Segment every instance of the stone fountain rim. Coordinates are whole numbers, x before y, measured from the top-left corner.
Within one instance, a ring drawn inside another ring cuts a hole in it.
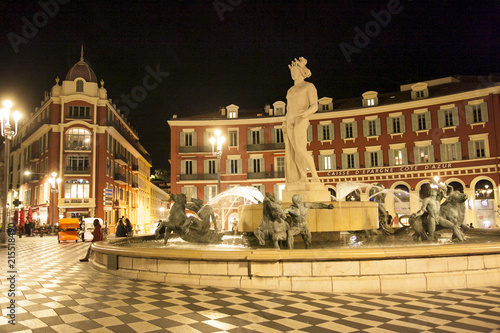
[[[409,247],[389,247],[367,248],[332,249],[321,248],[317,249],[309,249],[279,250],[268,248],[259,249],[203,250],[164,248],[141,248],[140,252],[137,248],[115,246],[120,243],[131,242],[131,238],[120,238],[97,242],[92,244],[93,249],[101,253],[127,257],[160,259],[181,260],[232,261],[272,261],[276,262],[287,261],[334,261],[355,260],[396,259],[442,257],[454,257],[472,255],[481,255],[500,254],[500,242],[464,244],[449,244],[441,246],[431,245],[420,245]],[[154,239],[154,234],[144,236],[133,236],[132,241],[141,241]]]

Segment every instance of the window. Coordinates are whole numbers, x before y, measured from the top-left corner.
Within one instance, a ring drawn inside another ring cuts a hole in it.
[[[366,103],[367,103],[367,106],[374,106],[375,104],[375,100],[373,99],[368,99]]]
[[[347,154],[347,168],[350,169],[355,167],[354,160],[354,154]]]
[[[191,160],[186,160],[182,161],[184,167],[182,171],[181,172],[182,174],[191,175],[193,174],[193,161]]]
[[[320,171],[329,170],[334,170],[336,167],[335,158],[335,154],[334,156],[333,151],[320,151],[320,155],[318,157],[318,167]]]
[[[231,130],[228,132],[229,140],[229,147],[237,147],[238,145],[238,131]]]
[[[457,107],[452,107],[454,108],[444,109],[438,110],[438,126],[441,128],[458,126],[459,124],[458,109]]]
[[[250,158],[248,161],[249,165],[248,166],[248,172],[251,173],[260,173],[264,172],[264,159],[262,158]]]
[[[272,143],[282,143],[284,142],[283,131],[281,127],[279,128],[273,128],[272,131]]]
[[[428,83],[426,83],[420,82],[411,86],[411,99],[413,100],[426,98],[429,96]]]
[[[366,138],[367,137],[379,136],[381,132],[380,127],[380,120],[381,119],[377,118],[375,119],[367,119],[363,120],[363,134]]]
[[[210,174],[215,174],[217,173],[216,166],[216,160],[209,160],[208,163],[208,168],[207,173]]]
[[[204,201],[207,202],[213,199],[217,194],[217,186],[215,185],[208,185],[204,187]]]
[[[379,163],[378,152],[369,152],[370,160],[370,167],[374,167],[379,166]]]
[[[419,131],[431,130],[431,116],[429,111],[425,112],[414,113],[410,116],[412,116],[412,129],[414,132]]]
[[[333,140],[334,138],[334,128],[332,123],[328,123],[326,124],[318,124],[318,139],[319,141],[328,140]]]
[[[83,155],[68,155],[66,158],[66,163],[65,172],[68,173],[89,173],[90,171],[90,160],[89,156]]]
[[[226,173],[229,174],[241,174],[242,172],[242,160],[238,158],[239,159],[232,159],[228,158],[226,161]]]
[[[78,80],[76,83],[76,91],[79,92],[83,92],[84,90],[84,84],[83,80]]]
[[[354,121],[350,122],[344,122],[340,124],[341,128],[341,139],[353,139],[357,138],[358,135],[357,130],[357,121]]]
[[[193,133],[191,132],[189,133],[185,133],[185,146],[191,147],[192,145],[193,147]]]
[[[228,118],[237,118],[237,112],[235,111],[229,111],[228,114]]]
[[[490,154],[488,142],[488,132],[483,134],[469,135],[468,147],[469,157],[470,159],[481,158],[485,158],[490,157]]]
[[[197,139],[196,132],[192,131],[188,132],[181,132],[180,135],[180,146],[183,147],[193,147],[197,145]]]
[[[482,123],[487,122],[488,120],[488,112],[487,103],[482,103],[471,105],[467,105],[465,106],[466,114],[466,120],[467,124]]]
[[[418,146],[414,147],[414,155],[415,163],[430,163],[434,162],[434,150],[432,145],[427,145],[425,146]]]
[[[284,107],[277,107],[275,110],[275,115],[277,116],[281,116],[285,114],[284,109]]]
[[[441,159],[443,161],[455,161],[460,160],[462,159],[461,144],[460,142],[455,142],[453,143],[444,143],[440,145],[440,149]]]
[[[250,133],[250,140],[249,144],[253,145],[257,145],[261,144],[261,130],[251,130]]]
[[[181,193],[186,195],[187,201],[191,201],[192,198],[197,198],[197,188],[194,186],[185,186],[181,188]]]
[[[276,157],[275,162],[276,160],[276,172],[278,173],[277,178],[281,178],[284,177],[285,167],[285,157],[283,156],[279,156],[281,157]]]
[[[479,140],[481,141],[474,141],[474,155],[473,153],[474,158],[479,158],[486,157],[485,150],[485,144],[484,140]]]
[[[88,180],[80,179],[69,179],[65,184],[65,190],[64,197],[67,198],[89,198],[90,188],[89,182]]]
[[[88,106],[68,106],[66,118],[79,119],[89,119],[91,118],[90,113],[90,107]]]
[[[398,116],[398,118],[392,118],[393,131],[391,132],[396,133],[401,133],[401,120]]]
[[[66,145],[65,149],[68,150],[91,151],[91,134],[88,130],[81,128],[73,128],[68,130],[66,134]]]

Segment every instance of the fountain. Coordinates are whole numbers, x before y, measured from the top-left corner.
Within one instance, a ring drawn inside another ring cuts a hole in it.
[[[409,218],[421,236],[425,234],[436,240],[429,242],[414,241],[411,235],[379,235],[366,241],[358,241],[357,236],[346,232],[378,229],[380,219],[379,205],[384,201],[376,197],[390,192],[380,187],[372,196],[375,201],[340,201],[356,189],[364,189],[369,185],[360,183],[337,184],[337,201],[331,203],[328,188],[320,182],[311,156],[306,149],[307,142],[306,131],[309,124],[308,116],[318,110],[315,86],[303,80],[311,74],[303,57],[289,65],[294,85],[287,93],[288,107],[283,129],[285,141],[285,173],[286,185],[281,206],[269,193],[265,199],[255,194],[246,199],[251,204],[238,206],[238,236],[226,234],[219,240],[196,245],[186,235],[192,232],[192,225],[201,238],[209,233],[218,235],[219,230],[207,231],[211,219],[215,229],[219,226],[209,211],[199,221],[188,219],[182,210],[177,212],[181,218],[164,226],[180,233],[182,239],[168,236],[168,247],[154,235],[115,239],[93,244],[95,259],[92,263],[93,267],[122,277],[168,283],[235,288],[249,288],[342,293],[386,293],[406,291],[426,291],[482,287],[500,284],[500,230],[469,230],[469,241],[457,243],[434,233],[437,224],[448,227],[460,238],[456,228],[460,216],[444,215],[437,200],[439,189],[433,199],[424,200],[421,210]],[[290,206],[293,197],[298,194],[307,203],[330,205],[332,209],[310,208],[307,214],[307,231],[302,221],[297,222],[298,213],[292,210],[304,208],[294,199],[295,208],[288,211],[297,224],[286,230],[288,248],[261,248],[259,243],[241,235],[253,233],[264,222],[262,202],[271,205],[278,214],[269,213],[273,222],[281,224],[280,228],[264,229],[272,239],[274,244],[285,237],[282,208]],[[238,195],[227,191],[220,194],[218,199],[208,204],[220,212],[221,218],[235,207],[236,198],[247,190],[237,188]],[[303,245],[295,244],[289,239],[298,232],[305,235]],[[314,235],[328,235],[319,241]],[[308,178],[308,169],[313,177]],[[313,233],[310,240],[308,232]]]

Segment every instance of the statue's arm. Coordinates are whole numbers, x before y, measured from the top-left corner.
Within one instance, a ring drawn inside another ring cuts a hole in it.
[[[317,203],[304,203],[304,205],[306,208],[321,209],[333,209],[333,204],[329,204]]]
[[[300,113],[301,116],[305,118],[312,114],[314,114],[318,109],[318,102],[317,91],[314,85],[312,84],[311,83],[307,90],[307,95],[309,103],[309,107],[305,110]]]

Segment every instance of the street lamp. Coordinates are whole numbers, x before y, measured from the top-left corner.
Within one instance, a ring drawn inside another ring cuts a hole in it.
[[[52,209],[52,217],[50,226],[51,230],[51,233],[54,233],[54,225],[56,218],[55,209],[56,211],[56,206],[55,199],[56,195],[59,191],[58,187],[61,182],[61,178],[56,178],[57,174],[56,172],[53,172],[48,180],[51,185],[51,189],[50,191],[52,195],[52,205],[51,203]]]
[[[9,169],[10,141],[16,136],[18,123],[21,117],[20,111],[14,111],[11,115],[11,110],[13,103],[9,100],[5,100],[3,103],[4,108],[0,109],[1,130],[1,134],[4,138],[4,190],[2,204],[2,229],[0,233],[0,244],[6,244],[7,240],[7,196],[9,189],[8,183],[9,179]],[[13,129],[10,121],[11,117],[14,122]]]
[[[212,146],[212,154],[217,157],[218,161],[217,173],[218,175],[218,183],[217,194],[221,194],[221,159],[223,148],[222,150],[222,145],[223,145],[225,141],[225,137],[221,135],[221,131],[217,129],[215,132],[215,137],[212,136],[210,139],[210,142]]]

